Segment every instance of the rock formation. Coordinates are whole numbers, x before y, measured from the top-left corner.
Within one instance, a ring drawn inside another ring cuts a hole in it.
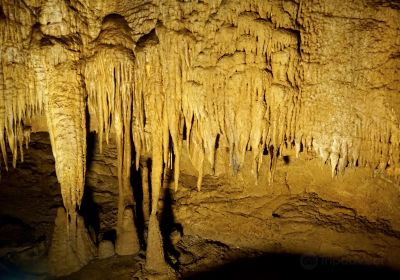
[[[99,150],[103,151],[103,141],[115,143],[117,151],[118,207],[115,252],[120,255],[137,254],[140,249],[139,233],[136,228],[139,206],[132,190],[135,184],[143,186],[143,215],[148,223],[146,266],[148,270],[163,273],[170,270],[165,262],[163,242],[159,227],[161,211],[159,204],[166,174],[173,169],[174,190],[179,192],[180,170],[194,166],[197,190],[201,191],[205,174],[237,174],[246,169],[260,188],[270,188],[274,183],[278,160],[291,156],[317,158],[330,166],[331,180],[341,176],[353,167],[370,169],[396,184],[400,171],[400,107],[399,54],[400,6],[394,1],[362,1],[294,0],[290,1],[236,0],[197,0],[191,1],[159,0],[112,1],[60,0],[0,0],[0,148],[7,168],[7,145],[11,151],[15,167],[18,157],[23,160],[23,144],[28,144],[32,132],[49,131],[56,170],[65,209],[56,215],[55,241],[70,242],[70,247],[83,246],[84,257],[75,256],[67,250],[68,268],[58,262],[53,263],[55,275],[67,274],[87,263],[94,255],[89,237],[79,213],[85,186],[88,134],[95,131],[98,136]],[[230,168],[222,170],[216,163],[218,151],[228,153],[220,160]],[[142,182],[131,182],[131,172],[141,168]]]
[[[49,253],[49,266],[50,272],[54,275],[65,275],[78,270],[88,263],[95,256],[96,252],[95,248],[86,230],[82,217],[77,217],[76,228],[74,231],[68,231],[66,235],[66,229],[72,225],[67,216],[63,208],[59,208],[56,217],[53,238]]]

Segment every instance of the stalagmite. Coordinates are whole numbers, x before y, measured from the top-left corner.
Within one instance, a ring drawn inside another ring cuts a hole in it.
[[[115,255],[115,250],[113,242],[109,240],[104,240],[99,243],[98,254],[98,258],[100,259],[104,259],[109,258]]]
[[[57,213],[52,242],[49,253],[49,270],[52,275],[57,276],[67,275],[80,269],[90,261],[91,261],[96,254],[96,248],[92,242],[87,231],[82,217],[78,216],[76,220],[76,232],[68,234],[66,232],[66,228],[71,227],[68,215],[64,208],[58,208]]]

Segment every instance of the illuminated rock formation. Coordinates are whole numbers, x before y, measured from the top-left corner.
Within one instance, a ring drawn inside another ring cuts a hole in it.
[[[147,246],[147,269],[158,272],[169,271],[164,259],[162,240],[159,228],[159,200],[166,169],[174,171],[174,189],[178,191],[182,155],[186,152],[197,173],[197,190],[201,190],[206,167],[214,172],[217,149],[228,149],[230,169],[234,175],[244,167],[246,153],[252,151],[251,170],[256,182],[264,159],[267,154],[269,183],[273,182],[278,158],[288,155],[320,157],[323,163],[330,165],[332,177],[339,176],[350,167],[368,167],[394,177],[400,176],[400,116],[399,47],[400,11],[398,5],[377,1],[331,1],[325,0],[303,1],[224,0],[190,1],[161,0],[111,1],[59,0],[41,1],[1,0],[0,5],[0,146],[7,169],[6,144],[11,149],[14,167],[19,156],[23,161],[22,144],[28,143],[31,132],[45,130],[49,132],[66,213],[55,230],[55,240],[70,240],[72,248],[78,246],[74,238],[79,233],[85,241],[88,237],[78,213],[84,191],[87,153],[86,140],[88,131],[96,131],[102,152],[103,139],[108,143],[110,136],[115,139],[118,157],[118,210],[115,253],[122,255],[134,254],[141,250],[136,226],[136,205],[131,185],[131,168],[141,169],[144,179],[144,216],[149,219]],[[66,270],[56,269],[56,274],[66,274],[81,267],[93,257],[89,252]],[[139,164],[149,159],[151,167]],[[64,234],[59,227],[65,224]],[[151,180],[145,181],[149,171]]]
[[[67,215],[67,214],[63,208],[58,208],[57,215],[55,222],[55,227],[52,242],[49,253],[49,269],[52,274],[57,276],[61,275],[65,275],[78,270],[88,263],[89,261],[93,259],[96,254],[96,249],[89,236],[85,227],[82,217],[77,217],[74,231],[66,231],[67,228],[72,226]]]

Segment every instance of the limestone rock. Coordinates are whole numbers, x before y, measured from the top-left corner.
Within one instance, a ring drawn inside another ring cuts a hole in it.
[[[64,208],[58,208],[53,237],[49,253],[49,270],[52,275],[57,276],[67,275],[80,269],[96,256],[96,249],[85,227],[83,219],[79,216],[77,219],[76,230],[70,230],[69,218]]]
[[[98,250],[98,258],[103,259],[111,257],[115,255],[115,253],[114,244],[109,240],[104,240],[100,242]]]
[[[140,249],[139,244],[137,237],[136,228],[134,224],[134,218],[133,214],[132,209],[128,208],[123,211],[123,223],[122,227],[118,233],[117,231],[117,237],[115,247],[115,252],[119,255],[132,255],[138,253]]]
[[[147,270],[152,271],[159,273],[164,273],[168,272],[168,268],[165,262],[163,250],[162,239],[161,234],[159,228],[159,223],[157,217],[151,214],[149,222],[149,230],[147,240],[147,251],[146,258],[147,256],[146,267]]]
[[[62,235],[61,227],[76,229],[86,241],[84,226],[75,212],[81,207],[85,184],[88,132],[97,132],[101,152],[104,139],[108,144],[110,135],[114,136],[117,152],[118,199],[116,252],[123,255],[136,253],[139,249],[134,210],[135,203],[131,183],[132,166],[140,169],[140,161],[150,161],[151,184],[146,187],[146,220],[150,214],[148,262],[152,270],[162,261],[162,241],[159,236],[158,205],[164,176],[173,169],[174,190],[178,190],[181,168],[194,168],[198,192],[206,185],[202,178],[207,174],[252,174],[256,183],[266,184],[263,175],[268,174],[268,183],[272,186],[279,161],[285,156],[295,154],[299,160],[316,158],[330,167],[330,177],[340,177],[353,169],[369,168],[375,174],[381,174],[395,186],[400,174],[400,111],[399,52],[400,9],[397,1],[321,0],[306,1],[224,0],[185,1],[176,0],[68,1],[0,0],[0,149],[7,170],[7,148],[12,156],[12,165],[16,166],[18,157],[23,161],[23,145],[29,142],[31,132],[43,129],[49,131],[55,163],[55,167],[67,216],[72,218],[72,223],[59,216],[55,233],[55,248],[64,246],[67,252],[72,251],[65,243],[70,241],[73,251],[78,239]],[[89,254],[75,260],[69,252],[69,268],[73,270],[87,262]],[[217,156],[219,151],[228,151],[222,168]],[[181,167],[184,155],[190,160]]]

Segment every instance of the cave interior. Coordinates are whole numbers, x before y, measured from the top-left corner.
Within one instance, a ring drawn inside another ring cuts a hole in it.
[[[386,0],[0,0],[0,279],[253,279],[305,277],[309,278],[370,277],[399,279],[400,270],[400,1]]]

